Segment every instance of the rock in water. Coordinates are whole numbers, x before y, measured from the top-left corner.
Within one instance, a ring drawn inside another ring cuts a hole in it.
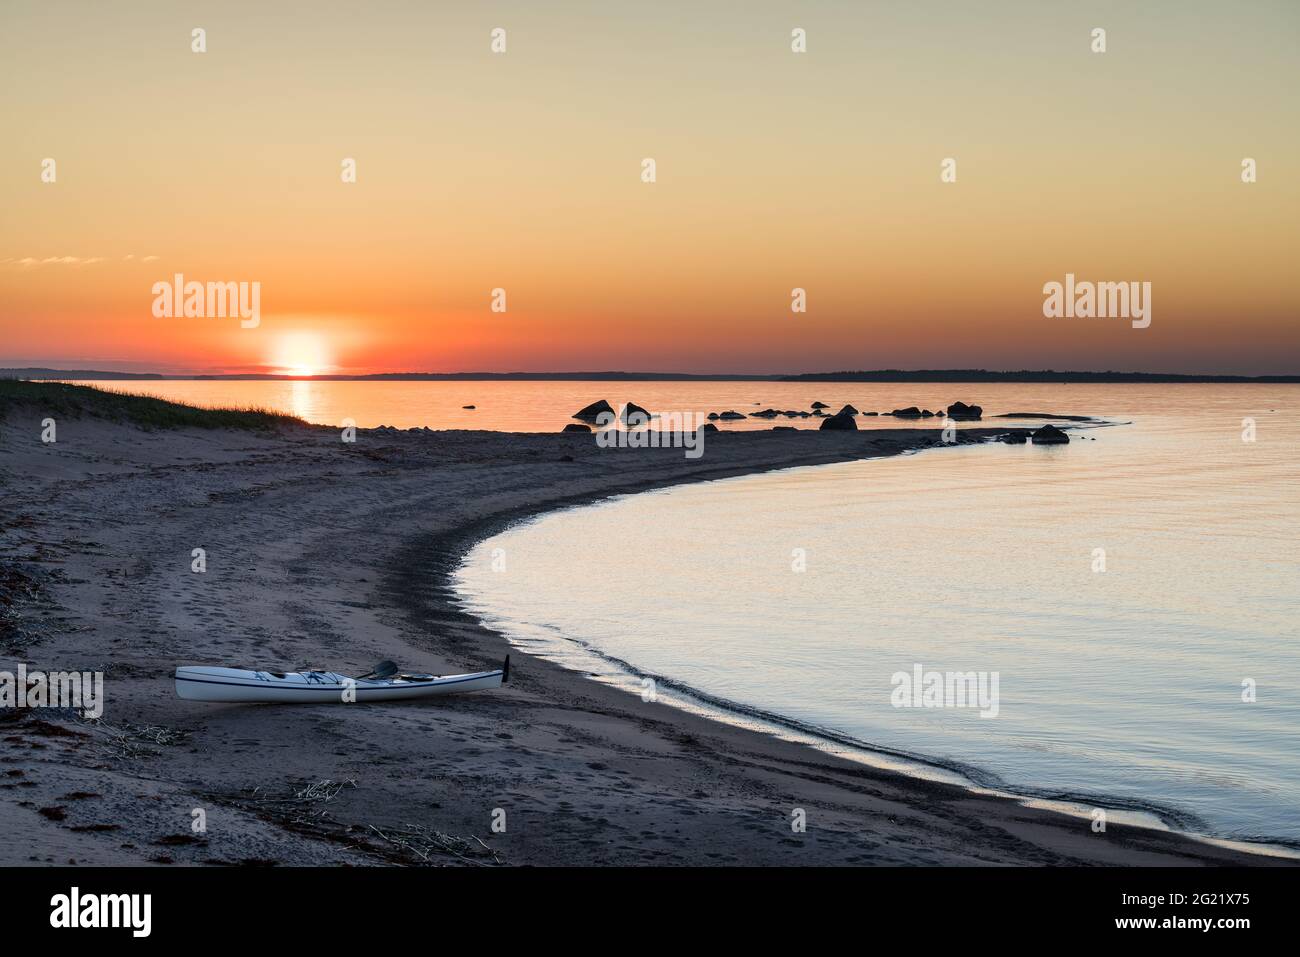
[[[824,419],[820,426],[820,430],[857,430],[857,426],[854,419],[851,415],[837,414]]]
[[[910,418],[920,418],[922,414],[921,410],[915,406],[894,410],[890,414],[897,417]]]
[[[830,407],[828,405],[819,401],[816,401],[811,404],[810,408],[814,410],[825,409]]]
[[[577,412],[571,417],[586,421],[596,421],[601,415],[606,414],[612,419],[614,415],[614,409],[606,400],[602,399],[585,407]]]
[[[836,415],[858,415],[859,411],[850,404],[846,404]]]
[[[977,405],[967,405],[960,401],[956,401],[947,407],[947,413],[948,417],[954,420],[979,420],[982,416],[982,407]]]
[[[564,426],[562,432],[567,433],[590,433],[590,427],[584,424],[570,423]]]
[[[1049,424],[1042,427],[1032,434],[1031,438],[1032,444],[1068,444],[1069,440],[1068,434],[1056,427]]]
[[[706,423],[702,426],[702,430],[706,432],[718,432],[720,431],[716,425],[712,423]]]
[[[632,426],[643,425],[649,422],[651,416],[648,410],[630,402],[625,404],[622,413],[622,420],[625,425]]]
[[[1002,437],[1002,441],[1006,444],[1026,444],[1030,433],[1026,430],[1017,430],[1008,433]]]

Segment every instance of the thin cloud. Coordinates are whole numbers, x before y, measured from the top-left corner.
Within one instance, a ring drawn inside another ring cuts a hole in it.
[[[43,258],[28,257],[18,258],[12,257],[0,260],[0,264],[12,265],[23,268],[34,268],[49,265],[67,265],[80,266],[96,264],[105,261],[103,257],[52,256]]]
[[[99,256],[88,257],[66,256],[53,256],[40,258],[29,256],[25,257],[8,257],[0,260],[0,265],[23,269],[31,269],[46,266],[55,266],[62,265],[79,267],[101,263],[106,261],[105,257]],[[140,257],[140,262],[153,262],[160,258],[155,255]],[[131,261],[135,259],[134,254],[129,254],[123,257],[123,261]]]

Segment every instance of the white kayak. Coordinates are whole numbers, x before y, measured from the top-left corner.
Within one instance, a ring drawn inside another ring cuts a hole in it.
[[[177,667],[175,675],[176,692],[181,699],[211,702],[314,703],[345,703],[415,699],[498,688],[509,679],[509,659],[508,655],[500,669],[459,675],[400,674],[391,662],[383,662],[369,675],[354,677],[332,672],[312,671],[286,673],[213,667]]]

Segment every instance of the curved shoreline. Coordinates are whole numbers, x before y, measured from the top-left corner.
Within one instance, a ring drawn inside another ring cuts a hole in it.
[[[448,571],[442,576],[452,596],[449,601],[481,626],[501,635],[516,652],[557,663],[568,670],[580,673],[585,670],[559,650],[567,643],[618,674],[613,678],[588,672],[585,677],[633,695],[639,682],[649,677],[659,689],[672,689],[677,699],[666,699],[671,706],[740,728],[773,736],[907,777],[953,784],[971,791],[1026,803],[1035,802],[1085,818],[1093,808],[1105,808],[1112,821],[1145,828],[1154,827],[1194,839],[1256,853],[1300,858],[1300,844],[1276,838],[1242,838],[1216,834],[1202,817],[1169,804],[1097,793],[1051,791],[1027,786],[1016,786],[981,766],[880,745],[758,706],[743,704],[699,689],[685,680],[643,669],[586,641],[559,634],[550,639],[537,639],[539,646],[551,641],[558,651],[552,656],[508,635],[504,624],[483,610],[474,610],[450,581],[456,572]],[[454,568],[462,568],[470,552],[482,542],[546,516],[641,493],[617,492],[547,509],[539,509],[501,523],[459,543]],[[833,462],[814,465],[794,465],[696,481],[707,482],[837,464]],[[902,456],[930,450],[916,449],[899,452]],[[1050,416],[1059,419],[1079,419],[1088,417]],[[696,482],[675,482],[667,488]]]
[[[419,537],[400,553],[400,593],[412,595],[411,568],[433,568],[428,585],[434,596],[426,602],[395,600],[420,617],[468,625],[491,637],[504,650],[527,656],[526,668],[552,667],[619,697],[632,697],[627,689],[534,653],[511,639],[479,613],[467,608],[452,579],[476,545],[517,525],[563,510],[595,505],[608,500],[681,485],[833,464],[884,455],[829,455],[825,460],[719,468],[715,473],[635,482],[595,492],[558,496],[482,517],[447,532]],[[746,735],[756,735],[817,752],[831,759],[855,763],[920,784],[949,787],[1053,815],[1085,816],[1091,808],[1084,802],[1090,795],[1054,793],[1012,788],[996,775],[978,768],[878,746],[781,715],[718,698],[671,677],[651,674],[583,643],[584,651],[621,670],[628,677],[653,677],[659,685],[673,688],[704,706],[698,710],[676,707],[672,709]],[[1112,819],[1112,826],[1166,835],[1206,847],[1218,847],[1264,859],[1295,856],[1297,850],[1281,843],[1236,840],[1212,835],[1196,815],[1153,803],[1100,796],[1094,804],[1109,810],[1148,816],[1156,822],[1154,827],[1138,819]],[[961,781],[934,780],[869,758],[894,758],[909,764],[955,774]],[[926,442],[883,454],[902,455],[933,449],[925,432],[918,433]],[[985,433],[987,439],[1005,429],[968,429],[967,434]],[[752,721],[727,721],[727,715]]]

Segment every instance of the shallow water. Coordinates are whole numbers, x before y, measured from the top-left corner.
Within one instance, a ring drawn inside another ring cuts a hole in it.
[[[464,602],[530,649],[595,672],[659,676],[746,710],[766,711],[865,744],[924,758],[982,784],[1109,807],[1153,809],[1175,826],[1236,839],[1300,842],[1300,488],[1296,466],[1300,387],[1240,385],[1070,386],[798,386],[802,394],[876,409],[920,402],[921,393],[983,402],[987,413],[1031,408],[1103,415],[1129,424],[1088,430],[1067,447],[976,446],[737,478],[646,493],[542,516],[475,546],[456,577]],[[987,718],[971,707],[893,707],[894,674],[923,670],[998,673],[997,715]],[[1255,441],[1242,441],[1245,418],[1255,420]],[[1255,688],[1256,702],[1243,701],[1243,684]],[[741,391],[774,384],[726,383]]]

